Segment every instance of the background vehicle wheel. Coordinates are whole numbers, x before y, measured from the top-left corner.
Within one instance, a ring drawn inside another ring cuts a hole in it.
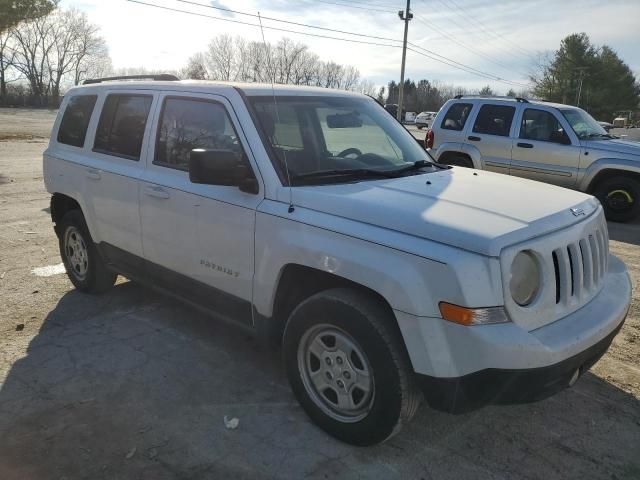
[[[298,306],[290,316],[284,333],[283,357],[290,384],[299,402],[315,423],[331,435],[345,442],[357,445],[371,445],[387,440],[413,417],[423,396],[416,385],[409,359],[403,346],[400,334],[391,322],[396,322],[386,307],[379,301],[363,292],[349,289],[333,289],[314,295]]]
[[[594,194],[599,200],[603,206],[607,220],[622,222],[628,222],[640,216],[640,182],[634,178],[622,176],[614,176],[606,179],[599,183],[594,190]]]
[[[102,259],[99,255],[87,228],[85,220],[80,210],[72,210],[65,214],[59,226],[59,240],[60,252],[69,278],[77,289],[87,293],[98,293],[105,292],[113,286],[118,275],[108,270]]]
[[[468,157],[461,155],[449,155],[443,160],[439,160],[438,164],[439,163],[455,166],[463,167],[468,168],[474,168],[473,163]]]
[[[420,130],[422,130],[423,126],[421,125],[417,125],[417,128]]]

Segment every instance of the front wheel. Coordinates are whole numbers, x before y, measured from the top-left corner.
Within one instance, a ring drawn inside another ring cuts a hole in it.
[[[394,435],[413,417],[422,397],[415,383],[408,357],[391,313],[376,299],[362,292],[348,289],[334,289],[317,294],[306,300],[294,310],[287,324],[284,335],[283,350],[286,371],[294,393],[306,412],[316,424],[331,435],[345,442],[357,445],[370,445],[382,442]]]
[[[628,222],[640,216],[640,182],[634,178],[620,175],[608,178],[599,183],[594,190],[594,194],[599,200],[603,206],[607,220],[618,222]]]

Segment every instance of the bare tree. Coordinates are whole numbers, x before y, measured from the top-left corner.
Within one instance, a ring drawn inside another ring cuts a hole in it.
[[[206,67],[206,59],[204,53],[196,53],[189,58],[185,67],[181,70],[180,75],[181,78],[197,80],[204,80],[208,78],[208,73]]]
[[[9,31],[5,33],[0,33],[0,102],[4,101],[7,95],[7,74],[14,61],[15,56],[15,52],[12,47],[8,44],[10,40],[10,36]]]
[[[51,16],[45,16],[22,24],[11,32],[12,47],[15,52],[13,67],[24,76],[28,82],[36,104],[43,106],[49,94],[50,80],[49,56],[55,47],[54,23]]]
[[[208,70],[212,79],[225,81],[229,81],[233,79],[234,60],[235,56],[234,45],[232,37],[228,35],[219,35],[212,40],[209,45],[206,53],[207,65]]]

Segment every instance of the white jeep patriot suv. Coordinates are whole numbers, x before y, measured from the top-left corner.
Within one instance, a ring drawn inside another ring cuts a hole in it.
[[[622,140],[610,134],[584,110],[571,106],[517,98],[458,96],[445,104],[433,122],[431,131],[427,133],[426,145],[433,157],[440,163],[482,169],[545,182],[590,193],[597,197],[603,205],[607,218],[614,221],[626,222],[640,217],[640,143]]]
[[[117,273],[146,284],[236,322],[281,345],[288,378],[301,405],[319,426],[345,442],[364,445],[385,441],[413,416],[423,396],[432,407],[458,413],[492,402],[519,402],[540,399],[575,382],[607,349],[626,317],[632,291],[625,265],[609,253],[607,228],[600,202],[586,194],[493,173],[436,165],[410,134],[371,98],[358,94],[314,88],[172,81],[164,75],[154,81],[92,81],[66,94],[44,157],[44,175],[62,258],[72,283],[83,292],[102,292],[113,286]]]

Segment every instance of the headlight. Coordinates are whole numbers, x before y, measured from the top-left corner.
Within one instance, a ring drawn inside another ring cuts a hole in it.
[[[524,250],[518,253],[514,259],[511,266],[511,270],[510,289],[512,297],[517,304],[521,306],[526,306],[532,303],[535,299],[538,293],[540,286],[540,269],[536,258],[532,252]]]

